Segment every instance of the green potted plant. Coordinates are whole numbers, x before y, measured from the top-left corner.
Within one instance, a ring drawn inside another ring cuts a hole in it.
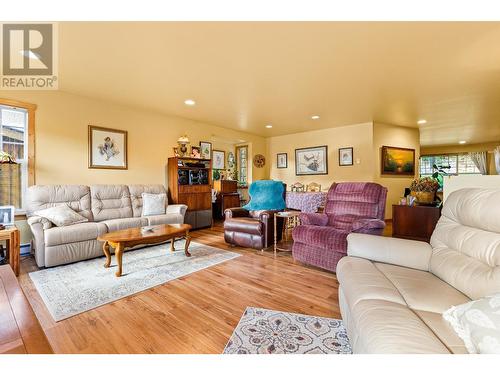
[[[426,204],[434,202],[436,193],[439,187],[439,183],[438,180],[432,177],[424,177],[422,178],[418,178],[414,179],[410,187],[411,195],[415,197],[419,203],[423,203]]]

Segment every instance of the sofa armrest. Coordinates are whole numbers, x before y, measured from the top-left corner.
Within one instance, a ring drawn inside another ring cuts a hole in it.
[[[240,207],[235,207],[237,208],[229,208],[224,211],[225,218],[228,219],[238,217],[248,217],[249,215],[249,211],[245,209]]]
[[[350,256],[368,259],[372,261],[391,264],[420,270],[429,271],[432,248],[428,243],[419,241],[407,240],[389,237],[385,237],[356,233],[350,233],[347,238],[348,243],[347,254]]]
[[[299,216],[301,224],[306,225],[326,226],[328,223],[328,217],[326,214],[322,213],[301,213]]]
[[[28,226],[32,227],[35,225],[40,225],[41,227],[41,229],[45,230],[50,228],[52,227],[52,223],[47,219],[39,216],[32,216],[27,219]]]
[[[37,216],[32,216],[27,219],[27,222],[33,234],[34,241],[32,241],[33,247],[35,251],[35,259],[38,266],[41,267],[45,266],[45,240],[44,231],[49,229],[52,227],[52,223],[48,219]]]
[[[171,204],[167,206],[166,210],[166,214],[181,214],[184,218],[187,208],[187,206],[183,204]]]
[[[353,222],[352,231],[355,232],[363,233],[372,232],[380,232],[384,229],[386,225],[384,221],[379,219],[360,219]]]

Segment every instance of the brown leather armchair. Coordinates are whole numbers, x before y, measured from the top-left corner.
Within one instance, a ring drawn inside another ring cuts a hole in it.
[[[261,250],[273,245],[274,237],[274,213],[279,211],[262,210],[260,211],[249,211],[243,208],[231,208],[225,210],[224,233],[225,241],[233,246],[239,246],[252,248]],[[283,225],[283,218],[278,218],[277,225],[277,239],[281,241]]]

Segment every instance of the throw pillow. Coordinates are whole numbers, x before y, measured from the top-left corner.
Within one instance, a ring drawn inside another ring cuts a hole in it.
[[[66,226],[86,222],[88,221],[88,219],[76,212],[67,205],[63,203],[62,205],[56,206],[49,208],[41,210],[35,211],[34,214],[41,217],[45,218],[50,221],[55,225],[59,227]]]
[[[142,211],[142,216],[146,216],[157,215],[165,214],[166,210],[166,194],[160,194],[142,193],[143,206]]]
[[[267,180],[260,180],[252,183],[249,188],[250,202],[242,208],[250,211],[255,210],[284,210],[286,206],[283,195],[284,191],[284,185],[281,181]]]
[[[467,349],[470,353],[500,354],[500,293],[496,295],[469,302],[458,306],[454,306],[443,313],[443,317],[450,323],[457,334],[464,342]]]

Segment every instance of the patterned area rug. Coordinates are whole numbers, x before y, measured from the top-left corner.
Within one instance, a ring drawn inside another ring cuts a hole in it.
[[[187,258],[184,253],[184,239],[175,242],[176,251],[172,254],[169,249],[169,243],[125,252],[123,256],[123,277],[115,278],[116,262],[113,255],[110,268],[104,268],[105,258],[98,258],[62,266],[40,270],[29,274],[44,302],[56,322],[164,283],[237,257],[239,254],[194,242],[190,244],[189,250],[192,256]]]
[[[224,350],[223,354],[352,354],[346,331],[341,320],[283,312],[251,307],[247,307],[238,325],[232,335]]]

